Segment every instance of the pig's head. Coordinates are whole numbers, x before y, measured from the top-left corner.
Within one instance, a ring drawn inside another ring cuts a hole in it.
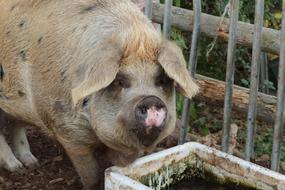
[[[99,61],[90,68],[84,69],[87,70],[84,79],[72,91],[72,97],[75,104],[91,94],[88,104],[90,108],[90,123],[101,142],[113,149],[120,152],[129,154],[138,151],[151,151],[155,146],[159,142],[171,133],[175,126],[176,117],[175,94],[175,88],[186,97],[190,98],[198,92],[198,87],[194,82],[186,68],[186,64],[181,51],[176,44],[165,40],[161,40],[148,56],[144,57],[137,52],[133,54],[131,49],[124,49],[106,44],[100,48],[102,52],[96,57]]]

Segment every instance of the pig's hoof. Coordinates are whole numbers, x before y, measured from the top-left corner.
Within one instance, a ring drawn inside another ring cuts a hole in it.
[[[22,163],[14,156],[14,155],[4,160],[4,165],[3,167],[7,170],[11,172],[22,171],[24,168]]]
[[[29,168],[33,168],[38,166],[38,161],[35,157],[31,152],[27,152],[25,153],[24,153],[18,156],[19,160],[27,167]]]

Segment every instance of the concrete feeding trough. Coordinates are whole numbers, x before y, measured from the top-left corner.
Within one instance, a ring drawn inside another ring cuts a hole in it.
[[[235,187],[239,186],[245,189],[279,190],[285,190],[285,175],[283,175],[265,168],[243,160],[236,157],[198,143],[191,142],[159,152],[140,158],[130,165],[124,168],[118,167],[114,167],[108,168],[105,172],[105,189],[108,190],[126,189],[130,190],[171,189],[180,189],[172,186],[182,180],[191,180],[197,177],[202,178],[206,181],[215,182],[213,183],[227,185],[227,189],[241,189]],[[215,188],[207,188],[211,190]]]

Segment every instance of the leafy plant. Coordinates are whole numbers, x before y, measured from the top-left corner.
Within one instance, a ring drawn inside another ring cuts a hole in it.
[[[255,152],[257,157],[266,154],[270,154],[272,150],[273,140],[273,128],[266,128],[262,129],[259,129],[259,130],[256,136],[255,141]],[[284,139],[282,145],[281,150],[281,160],[284,161],[285,159],[285,142]]]
[[[274,85],[273,82],[269,81],[270,80],[266,80],[265,80],[263,85],[262,83],[263,86],[273,90],[277,90],[276,89]]]
[[[173,28],[171,32],[171,39],[175,41],[180,48],[185,49],[187,50],[188,48],[186,44],[185,39],[183,36],[182,32],[180,30]]]

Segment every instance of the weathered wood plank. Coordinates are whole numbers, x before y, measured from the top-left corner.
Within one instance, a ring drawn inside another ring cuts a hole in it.
[[[219,27],[220,17],[207,14],[203,13],[201,17],[201,32],[207,36],[214,38],[218,32],[218,37],[224,41],[228,41],[229,37],[229,19],[225,18],[223,23],[221,27]],[[176,7],[172,7],[172,26],[173,26],[185,31],[192,31],[194,23],[194,15],[193,11]],[[281,31],[263,27],[261,47],[263,51],[272,53],[279,54],[280,50],[280,32]],[[252,47],[254,26],[253,24],[241,22],[238,22],[237,33],[237,43],[248,47]],[[154,3],[153,10],[153,18],[154,22],[162,23],[163,19],[164,5],[158,3]]]
[[[196,75],[197,81],[200,87],[200,92],[197,98],[205,101],[211,104],[219,105],[223,106],[225,89],[225,82],[214,79],[200,75]],[[257,118],[261,120],[273,123],[275,118],[276,107],[276,103],[277,99],[276,96],[267,95],[263,93],[258,93],[257,106]],[[233,108],[234,110],[246,113],[248,111],[249,95],[249,89],[234,85],[233,96]]]

